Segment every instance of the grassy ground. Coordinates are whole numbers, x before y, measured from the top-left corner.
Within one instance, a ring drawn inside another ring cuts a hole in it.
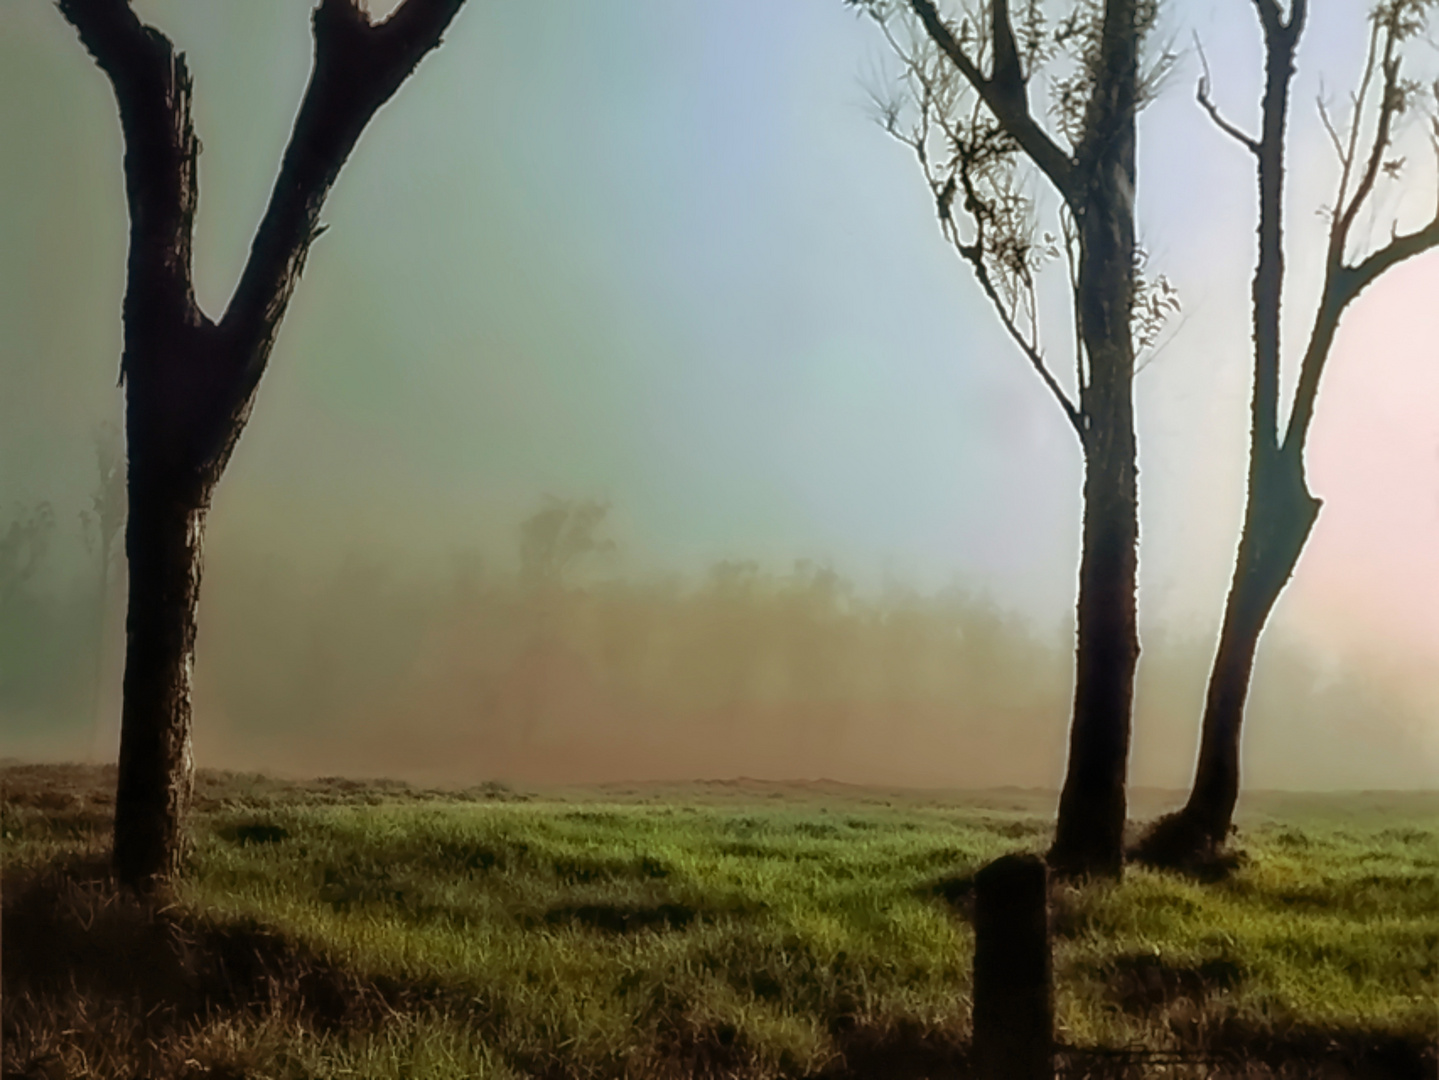
[[[294,1078],[913,1077],[962,1076],[967,1054],[972,936],[967,920],[968,875],[1009,850],[1043,850],[1053,800],[1039,793],[921,794],[810,784],[657,785],[518,794],[496,786],[445,793],[339,780],[299,784],[228,774],[201,774],[189,870],[173,898],[148,904],[115,892],[103,876],[113,772],[18,765],[4,771],[4,1077]],[[1061,1067],[1071,1076],[1439,1076],[1439,795],[1253,796],[1242,819],[1243,864],[1225,881],[1206,883],[1132,868],[1122,883],[1055,888],[1052,904]]]

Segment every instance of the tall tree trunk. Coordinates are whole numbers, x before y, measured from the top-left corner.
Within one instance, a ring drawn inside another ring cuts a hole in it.
[[[177,873],[185,851],[180,830],[192,795],[194,770],[191,730],[191,688],[208,487],[166,486],[131,471],[130,512],[126,532],[129,579],[126,661],[114,833],[114,868],[121,881],[136,886]]]
[[[1078,406],[1054,379],[1035,333],[1023,333],[997,279],[1012,251],[995,247],[993,230],[1003,233],[1015,187],[987,196],[977,191],[975,165],[991,161],[993,132],[971,130],[969,143],[954,134],[967,128],[942,115],[931,126],[947,134],[948,177],[932,168],[930,111],[953,95],[935,84],[928,61],[906,58],[910,72],[923,86],[920,105],[927,120],[910,139],[932,188],[945,235],[971,265],[1006,328],[1062,407],[1082,443],[1085,462],[1083,535],[1077,613],[1076,681],[1068,766],[1049,863],[1060,874],[1118,874],[1122,866],[1126,779],[1135,668],[1139,653],[1136,613],[1138,518],[1136,446],[1133,410],[1135,268],[1136,115],[1140,104],[1139,45],[1154,16],[1134,0],[1104,0],[1095,51],[1086,42],[1084,59],[1092,85],[1072,151],[1055,142],[1030,111],[1029,82],[1007,0],[992,0],[984,30],[967,19],[958,33],[942,18],[933,0],[908,0],[927,37],[971,86],[1004,133],[1060,193],[1076,227],[1078,251],[1074,290],[1078,336]],[[970,238],[965,240],[955,223],[956,205],[970,218]],[[987,74],[977,60],[987,44],[990,60]],[[1099,4],[1084,17],[1086,35]],[[1028,236],[1010,237],[1029,252]],[[882,23],[889,6],[873,4]],[[977,36],[980,53],[967,51]]]
[[[1343,312],[1362,290],[1395,264],[1439,246],[1439,210],[1422,228],[1403,234],[1393,224],[1387,243],[1352,264],[1345,262],[1351,232],[1383,171],[1404,161],[1391,158],[1393,125],[1411,102],[1401,70],[1400,44],[1425,30],[1425,20],[1374,14],[1365,70],[1354,98],[1349,131],[1343,138],[1331,128],[1340,157],[1341,177],[1331,212],[1323,285],[1282,442],[1278,424],[1280,309],[1284,273],[1282,234],[1285,119],[1295,51],[1306,18],[1307,0],[1292,0],[1286,19],[1276,0],[1253,0],[1266,38],[1266,73],[1262,136],[1255,140],[1224,120],[1209,98],[1207,78],[1199,86],[1198,99],[1222,130],[1242,143],[1256,158],[1260,193],[1259,254],[1254,280],[1255,372],[1252,408],[1248,502],[1236,565],[1208,692],[1194,788],[1184,809],[1159,820],[1139,844],[1137,855],[1151,864],[1183,867],[1212,860],[1228,836],[1239,791],[1240,734],[1258,637],[1295,566],[1321,507],[1306,485],[1303,455],[1320,381]],[[1367,102],[1378,103],[1372,127],[1363,120]],[[1373,132],[1362,153],[1359,137],[1363,127]]]
[[[1439,214],[1417,231],[1403,235],[1393,228],[1388,243],[1351,266],[1344,261],[1351,229],[1373,189],[1390,147],[1392,121],[1406,108],[1397,47],[1421,28],[1401,20],[1373,20],[1367,66],[1356,97],[1347,144],[1341,141],[1341,183],[1331,216],[1323,284],[1283,440],[1279,439],[1280,312],[1284,272],[1282,232],[1285,121],[1296,47],[1306,19],[1306,0],[1294,0],[1285,19],[1276,3],[1255,0],[1267,47],[1262,137],[1252,140],[1222,118],[1208,97],[1208,83],[1200,83],[1199,100],[1223,130],[1244,144],[1256,158],[1260,193],[1259,253],[1253,287],[1255,357],[1247,507],[1236,563],[1207,695],[1194,786],[1184,809],[1159,820],[1139,844],[1137,855],[1151,864],[1180,867],[1210,862],[1218,855],[1230,832],[1239,791],[1241,730],[1258,639],[1312,532],[1321,504],[1307,489],[1303,455],[1321,376],[1344,309],[1364,288],[1394,264],[1439,245]],[[1358,141],[1364,106],[1376,75],[1378,111],[1369,148],[1361,156]]]
[[[1134,678],[1140,650],[1137,630],[1138,494],[1133,399],[1134,351],[1131,327],[1135,265],[1134,196],[1136,177],[1137,46],[1132,5],[1116,3],[1109,9],[1103,50],[1110,77],[1097,86],[1085,126],[1104,137],[1094,139],[1093,159],[1080,158],[1087,178],[1070,200],[1082,239],[1076,294],[1080,330],[1089,364],[1088,382],[1081,391],[1085,464],[1083,539],[1077,607],[1076,683],[1067,772],[1058,810],[1055,839],[1048,855],[1049,865],[1060,874],[1093,873],[1119,875],[1122,865]]]

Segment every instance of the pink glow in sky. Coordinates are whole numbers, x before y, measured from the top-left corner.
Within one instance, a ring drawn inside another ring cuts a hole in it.
[[[1361,296],[1344,319],[1324,378],[1308,449],[1310,487],[1326,502],[1295,578],[1296,603],[1315,624],[1310,628],[1337,645],[1393,646],[1401,652],[1431,658],[1439,651],[1439,345],[1439,259],[1431,255],[1391,271],[1372,291]]]

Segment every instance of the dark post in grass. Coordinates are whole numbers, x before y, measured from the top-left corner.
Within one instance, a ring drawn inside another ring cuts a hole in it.
[[[974,965],[973,1054],[979,1080],[1054,1080],[1051,957],[1047,911],[1047,868],[1036,855],[1014,854],[1000,858],[981,869],[975,877],[975,926],[976,944]]]

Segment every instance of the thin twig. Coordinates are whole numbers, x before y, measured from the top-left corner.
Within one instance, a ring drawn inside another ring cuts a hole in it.
[[[1196,88],[1196,100],[1206,111],[1215,125],[1222,131],[1243,145],[1253,154],[1258,156],[1260,152],[1259,142],[1224,118],[1210,98],[1211,76],[1206,56],[1199,38],[1196,33],[1195,41],[1203,72]]]
[[[1342,163],[1344,156],[1344,152],[1341,138],[1331,119],[1324,97],[1323,83],[1321,78],[1320,90],[1316,100],[1319,117],[1338,158]]]

